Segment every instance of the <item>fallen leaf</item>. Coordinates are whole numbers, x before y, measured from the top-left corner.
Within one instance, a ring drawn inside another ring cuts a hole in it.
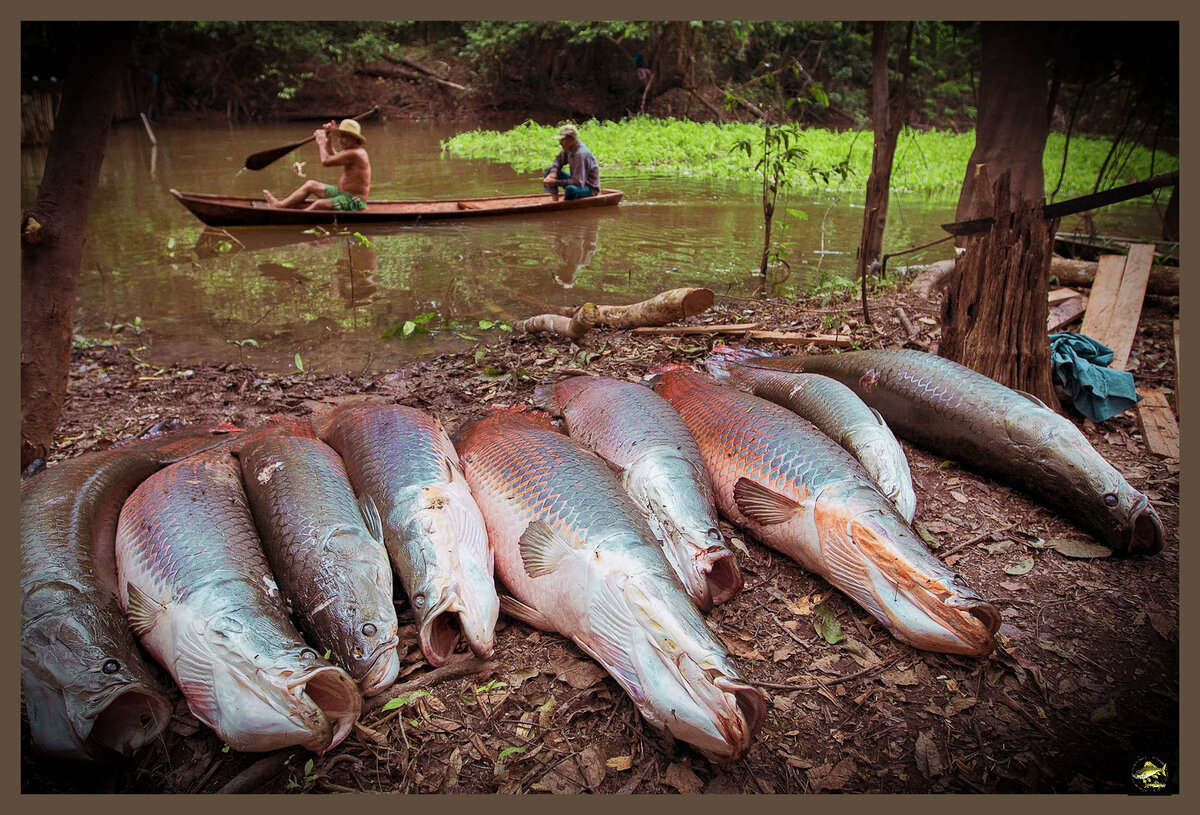
[[[739,658],[757,661],[765,661],[766,657],[755,648],[748,644],[736,638],[719,633],[719,637],[731,653]]]
[[[1023,584],[1010,581],[1000,581],[999,585],[1003,588],[1009,591],[1020,591],[1024,590],[1028,587]]]
[[[926,778],[933,778],[943,774],[943,765],[941,757],[934,743],[933,730],[920,732],[916,740],[915,751],[915,757],[918,768]]]
[[[919,680],[912,669],[901,670],[897,669],[884,672],[881,677],[886,684],[904,686],[914,686],[919,684]]]
[[[959,503],[966,504],[970,502],[968,498],[962,493],[958,491],[951,491],[950,494],[952,498]]]
[[[632,756],[618,756],[610,758],[605,762],[606,766],[617,771],[626,771],[632,768]]]
[[[607,675],[606,671],[597,664],[590,661],[567,658],[551,665],[557,679],[565,682],[575,689],[584,689],[590,687],[600,681]]]
[[[1095,724],[1111,721],[1117,719],[1117,712],[1115,700],[1111,699],[1103,705],[1093,710],[1090,715],[1090,721]]]
[[[988,553],[993,555],[1006,552],[1011,549],[1014,542],[1010,539],[990,544],[985,545],[984,548]]]
[[[594,792],[603,781],[606,773],[606,766],[603,754],[593,745],[588,745],[578,756],[584,778],[588,788]]]
[[[750,557],[750,552],[747,546],[738,538],[732,537],[728,539],[732,546],[747,557]]]
[[[698,794],[704,786],[699,778],[686,764],[676,762],[668,767],[664,777],[665,782],[682,794]]]
[[[914,521],[912,525],[913,528],[923,540],[933,548],[940,547],[940,541],[932,535],[930,531],[926,526],[919,522]]]
[[[578,794],[585,788],[586,782],[581,771],[573,761],[562,761],[551,771],[544,772],[540,779],[531,785],[531,790],[544,791],[554,794]]]
[[[794,655],[796,648],[790,643],[786,643],[781,647],[776,649],[772,655],[772,662],[778,662],[783,661],[788,659]]]
[[[1055,538],[1047,541],[1045,545],[1056,550],[1065,556],[1073,558],[1100,558],[1112,556],[1112,550],[1101,545],[1081,540],[1066,538]]]
[[[830,644],[836,644],[844,639],[841,625],[831,609],[823,603],[814,609],[816,617],[813,628]]]
[[[811,787],[814,792],[825,790],[841,790],[850,782],[859,769],[852,758],[846,757],[833,766],[827,764],[808,770],[807,774]]]
[[[1017,564],[1011,566],[1005,567],[1003,571],[1007,574],[1014,575],[1022,575],[1026,574],[1032,570],[1034,563],[1034,558],[1029,556]]]
[[[1171,641],[1175,636],[1177,628],[1175,622],[1170,616],[1156,608],[1151,608],[1148,613],[1151,624],[1155,631],[1166,640]]]
[[[976,705],[978,700],[971,697],[955,697],[946,704],[945,710],[947,716],[953,716]]]

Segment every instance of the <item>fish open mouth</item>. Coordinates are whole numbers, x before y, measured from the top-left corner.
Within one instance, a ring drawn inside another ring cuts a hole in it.
[[[1133,515],[1133,528],[1128,547],[1128,554],[1154,554],[1162,550],[1164,543],[1164,533],[1161,521],[1145,496],[1142,496],[1142,502],[1139,508]]]
[[[169,702],[159,694],[150,692],[140,688],[130,687],[113,698],[95,718],[90,736],[100,744],[122,755],[129,756],[160,735],[168,723],[172,712]]]
[[[349,734],[361,711],[362,697],[356,684],[342,669],[331,666],[319,668],[289,682],[287,687],[294,692],[301,688],[319,708],[331,725],[332,737],[328,744],[301,745],[321,754],[341,743]]]
[[[452,654],[463,631],[462,621],[459,614],[447,610],[444,604],[443,608],[433,610],[426,617],[420,631],[421,648],[430,664],[436,667],[446,664]]]
[[[707,593],[711,601],[708,610],[714,605],[720,604],[729,600],[740,592],[743,586],[743,578],[734,555],[720,547],[725,553],[710,561],[710,565],[705,575],[707,586]]]

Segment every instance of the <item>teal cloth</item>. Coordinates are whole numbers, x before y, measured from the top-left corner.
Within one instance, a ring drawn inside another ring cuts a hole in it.
[[[1114,357],[1113,351],[1101,343],[1080,333],[1063,332],[1050,334],[1052,372],[1055,383],[1065,392],[1080,413],[1096,422],[1102,422],[1137,404],[1141,399],[1136,390],[1133,377],[1130,373],[1108,368]]]

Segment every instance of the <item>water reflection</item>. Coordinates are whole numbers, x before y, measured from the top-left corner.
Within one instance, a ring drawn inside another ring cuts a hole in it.
[[[607,172],[604,182],[627,193],[621,206],[597,211],[564,212],[403,225],[370,225],[353,231],[291,227],[208,229],[170,195],[170,190],[248,195],[297,185],[294,162],[312,159],[303,149],[258,172],[239,172],[247,154],[296,140],[296,125],[190,127],[155,123],[156,145],[139,123],[114,126],[93,200],[80,277],[76,331],[86,336],[107,336],[107,325],[141,318],[150,347],[143,357],[157,363],[236,362],[239,357],[268,369],[286,370],[301,353],[307,370],[356,371],[497,338],[478,327],[480,320],[512,321],[580,302],[633,302],[673,287],[704,286],[735,296],[802,293],[831,275],[853,278],[862,204],[851,192],[780,200],[774,234],[785,244],[789,271],[762,282],[756,275],[762,250],[762,212],[754,183],[721,179],[623,177]],[[377,122],[370,125],[376,198],[444,198],[463,188],[481,196],[533,192],[537,182],[495,162],[459,159],[441,152],[440,141],[474,124]],[[944,236],[940,224],[953,218],[954,199],[899,195],[892,199],[883,251],[896,251]],[[1136,224],[1156,216],[1137,202],[1098,214],[1098,228],[1107,234],[1140,233]],[[45,150],[21,150],[21,205],[33,201],[44,165]],[[936,248],[904,257],[905,264],[921,265],[949,256],[949,248]],[[431,333],[393,331],[418,317]],[[258,346],[235,344],[253,338]]]

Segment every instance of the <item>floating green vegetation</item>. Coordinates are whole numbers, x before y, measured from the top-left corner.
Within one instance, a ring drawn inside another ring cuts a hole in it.
[[[620,177],[651,176],[758,178],[753,160],[734,146],[745,139],[761,139],[756,123],[715,124],[640,116],[615,122],[588,121],[579,125],[580,137],[601,162],[603,184]],[[892,192],[957,194],[974,144],[974,133],[904,129],[898,141],[891,183]],[[797,169],[787,181],[794,192],[853,191],[864,187],[870,171],[872,136],[868,131],[833,131],[810,128],[801,130],[799,146],[807,153],[807,163],[819,172],[830,172],[845,160],[853,173],[844,182],[830,174],[828,183]],[[478,130],[461,133],[442,142],[442,149],[458,157],[488,159],[511,164],[519,173],[540,172],[554,157],[556,127],[526,122],[505,132]],[[1063,155],[1067,140],[1061,133],[1050,134],[1043,161],[1048,195],[1056,190],[1055,200],[1091,193],[1112,146],[1108,139],[1077,135],[1071,137],[1064,170]],[[1179,168],[1179,157],[1138,147],[1119,151],[1120,178],[1109,187]]]

